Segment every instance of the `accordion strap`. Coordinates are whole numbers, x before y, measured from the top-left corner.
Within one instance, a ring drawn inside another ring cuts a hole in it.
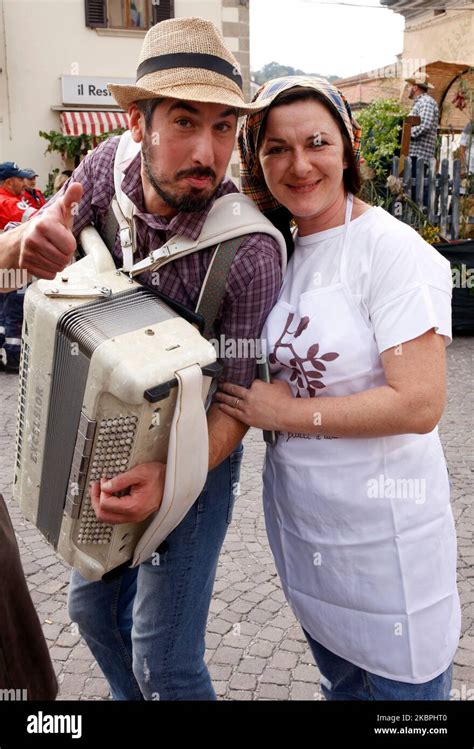
[[[181,521],[194,503],[204,487],[208,471],[208,435],[206,413],[202,398],[202,374],[200,366],[196,364],[177,371],[178,387],[176,406],[170,430],[165,485],[163,497],[161,505],[136,547],[132,565],[134,567],[147,560],[162,542]]]
[[[211,259],[201,290],[196,308],[196,312],[204,318],[205,324],[203,336],[209,340],[215,334],[215,330],[224,298],[228,275],[233,261],[238,250],[246,238],[244,235],[221,243],[216,248]]]

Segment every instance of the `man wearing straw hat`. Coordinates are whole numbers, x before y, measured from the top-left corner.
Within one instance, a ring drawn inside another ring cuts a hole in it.
[[[68,608],[109,682],[114,699],[210,700],[216,697],[204,659],[206,623],[220,551],[230,519],[242,458],[240,442],[248,428],[224,414],[215,404],[208,411],[209,449],[209,474],[203,491],[184,519],[149,560],[110,582],[88,582],[73,570]],[[238,190],[224,175],[234,147],[238,116],[256,107],[244,103],[239,65],[213,23],[197,18],[179,18],[159,23],[148,31],[143,43],[135,86],[109,85],[116,100],[128,112],[132,139],[141,143],[141,150],[123,169],[122,189],[133,204],[137,247],[144,257],[177,233],[196,240],[215,198]],[[101,232],[115,190],[113,172],[119,138],[111,137],[86,157],[57,195],[26,225],[6,232],[10,262],[50,279],[69,262],[81,230],[92,222]],[[249,234],[237,252],[228,275],[218,332],[227,339],[259,339],[264,320],[277,299],[281,278],[278,242],[264,234]],[[149,462],[93,487],[91,495],[98,518],[107,523],[139,522],[160,507],[166,466]],[[190,308],[195,307],[213,250],[203,250],[167,264],[159,272],[159,291]],[[224,359],[223,378],[248,387],[255,375],[255,359]],[[123,263],[118,231],[112,253],[118,267]],[[153,279],[142,273],[140,281],[153,286]],[[128,496],[116,497],[120,490],[132,486]]]
[[[439,109],[437,103],[434,98],[427,93],[429,89],[434,89],[434,87],[429,81],[429,76],[423,72],[416,72],[413,77],[406,79],[406,82],[410,84],[409,94],[409,98],[415,101],[409,115],[412,116],[419,116],[421,120],[420,124],[412,128],[409,156],[415,158],[422,157],[427,160],[435,156],[437,131],[439,116]]]

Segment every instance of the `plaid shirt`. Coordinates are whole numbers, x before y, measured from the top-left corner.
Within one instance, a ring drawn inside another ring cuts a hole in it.
[[[225,335],[225,340],[235,342],[223,350],[228,352],[239,351],[239,341],[251,340],[256,342],[255,355],[259,356],[258,342],[264,322],[277,299],[281,282],[280,254],[277,242],[267,234],[251,234],[241,245],[232,264],[228,277],[218,325],[218,339]],[[138,154],[126,168],[121,188],[137,208],[134,217],[137,241],[137,252],[133,260],[142,259],[177,234],[194,239],[198,238],[212,204],[217,197],[239,191],[230,179],[224,178],[215,195],[205,210],[191,213],[179,213],[170,219],[146,212],[141,179],[141,154]],[[49,205],[62,195],[72,180],[83,184],[84,192],[74,219],[73,233],[77,237],[85,226],[92,224],[101,232],[107,212],[114,194],[113,165],[119,137],[115,136],[105,141],[83,160],[63,187],[39,212],[47,210]],[[213,249],[209,248],[172,261],[159,270],[159,285],[156,284],[158,273],[146,272],[136,277],[142,284],[160,292],[191,309],[195,309]],[[224,367],[222,379],[248,387],[255,377],[255,359],[244,351],[243,358],[225,358],[221,360]],[[118,231],[112,256],[117,267],[122,267],[122,255]]]
[[[439,117],[439,111],[438,106],[434,98],[425,93],[416,98],[410,114],[421,118],[420,125],[413,127],[411,131],[411,140],[409,154],[410,157],[421,157],[429,159],[435,156],[437,129]]]

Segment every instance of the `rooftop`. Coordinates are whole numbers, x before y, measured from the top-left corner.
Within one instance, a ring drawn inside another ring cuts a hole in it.
[[[407,20],[431,11],[434,16],[440,14],[450,8],[454,8],[458,9],[465,5],[467,6],[472,4],[470,0],[384,0],[380,0],[382,5],[395,12],[402,14]]]

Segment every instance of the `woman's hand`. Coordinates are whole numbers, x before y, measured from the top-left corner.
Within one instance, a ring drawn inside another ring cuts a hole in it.
[[[255,380],[249,389],[229,383],[221,383],[215,397],[219,403],[219,407],[227,414],[250,426],[266,430],[284,431],[284,418],[294,399],[290,388],[287,383],[280,381],[275,381],[271,383],[266,383],[260,380]]]

